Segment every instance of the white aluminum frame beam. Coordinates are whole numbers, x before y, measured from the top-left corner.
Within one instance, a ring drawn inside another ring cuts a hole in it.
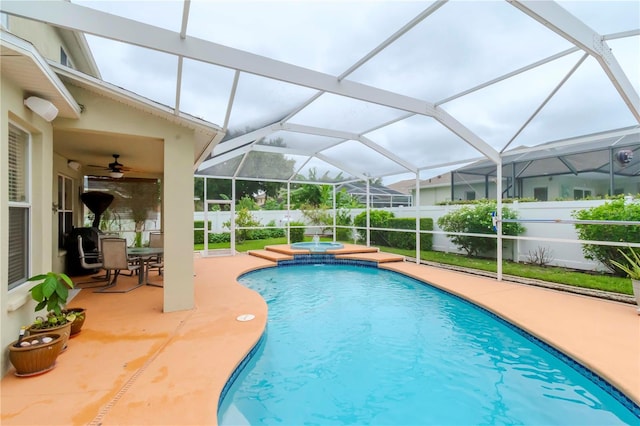
[[[113,15],[65,1],[40,2],[37,8],[26,2],[5,0],[1,3],[3,12],[47,23],[56,26],[86,33],[166,53],[233,69],[268,78],[339,95],[435,118],[442,124],[492,161],[499,162],[499,154],[496,150],[450,115],[429,102],[348,80],[340,81],[334,76],[290,64],[204,40],[191,37],[182,40],[178,33],[133,20]]]
[[[607,44],[603,36],[598,33],[553,1],[506,0],[512,5],[559,35],[585,51],[595,58],[609,78],[635,118],[640,124],[640,97],[634,88]]]

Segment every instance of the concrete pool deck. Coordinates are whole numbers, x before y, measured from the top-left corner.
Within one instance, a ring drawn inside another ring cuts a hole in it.
[[[162,288],[144,286],[125,294],[97,294],[89,290],[82,290],[69,305],[87,307],[87,318],[82,333],[70,340],[68,350],[59,356],[56,368],[40,377],[16,378],[11,371],[0,381],[2,425],[43,424],[141,425],[146,424],[217,424],[217,405],[220,392],[235,367],[260,337],[266,324],[267,306],[258,294],[237,284],[236,278],[244,272],[274,265],[273,261],[241,253],[235,256],[206,258],[194,257],[196,308],[185,312],[162,313]],[[636,402],[640,402],[640,318],[633,305],[496,280],[405,262],[387,262],[379,265],[428,281],[436,286],[469,299],[519,325],[583,363],[610,381]],[[237,321],[238,315],[253,313],[256,319],[246,322]],[[125,286],[137,278],[121,277],[118,284]]]

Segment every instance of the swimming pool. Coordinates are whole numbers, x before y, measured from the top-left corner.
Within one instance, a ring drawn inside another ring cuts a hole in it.
[[[245,275],[239,281],[261,293],[269,305],[269,317],[266,335],[223,399],[219,412],[219,424],[508,424],[638,424],[637,407],[623,398],[617,399],[580,373],[573,362],[561,359],[526,335],[477,307],[413,279],[386,270],[325,264],[266,269]]]

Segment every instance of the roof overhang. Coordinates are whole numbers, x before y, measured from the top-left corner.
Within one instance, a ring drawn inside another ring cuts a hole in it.
[[[49,65],[66,84],[73,85],[107,98],[112,99],[172,123],[194,130],[196,142],[194,153],[194,171],[224,136],[223,130],[218,126],[203,120],[175,110],[165,105],[159,104],[139,95],[72,69],[50,61]]]
[[[5,31],[0,31],[0,46],[1,66],[0,71],[4,78],[11,80],[17,85],[28,95],[33,95],[47,100],[53,103],[58,110],[58,117],[78,119],[82,110],[65,86],[45,60],[38,52],[32,44]]]

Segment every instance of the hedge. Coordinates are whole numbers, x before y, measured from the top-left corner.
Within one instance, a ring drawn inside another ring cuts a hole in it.
[[[302,222],[298,222],[294,221],[289,223],[291,227],[290,232],[290,239],[292,243],[301,242],[304,240],[304,232],[305,230],[304,225],[306,225]],[[293,227],[297,227],[300,226],[300,228],[295,228]]]
[[[414,250],[416,247],[416,243],[415,232],[394,232],[388,231],[385,232],[388,242],[388,246],[396,248]],[[397,229],[405,229],[415,231],[416,226],[416,222],[415,218],[391,218],[388,223],[388,228]],[[425,233],[420,233],[420,247],[421,251],[430,251],[432,248],[433,234]],[[425,231],[433,231],[433,218],[420,218],[420,230]]]
[[[370,236],[370,243],[374,245],[378,245],[411,250],[416,248],[415,232],[401,232],[372,230]],[[395,218],[393,214],[389,212],[380,210],[372,210],[370,213],[370,226],[374,228],[380,228],[403,229],[415,231],[416,223],[416,218]],[[420,235],[420,249],[426,251],[432,249],[433,235],[425,233]],[[427,231],[433,231],[433,219],[429,218],[420,218],[420,230]],[[355,226],[362,228],[366,227],[366,212],[361,212],[354,220]],[[366,230],[359,230],[359,231],[364,240]]]
[[[203,244],[204,242],[204,228],[205,222],[203,221],[194,221],[194,244]],[[211,229],[211,223],[209,220],[208,224],[209,223],[208,229]]]
[[[255,240],[275,238],[280,238],[285,236],[285,230],[280,228],[267,228],[263,229],[257,229],[247,230],[247,240]],[[230,232],[224,232],[222,233],[209,233],[208,243],[221,243],[230,242]],[[204,244],[204,230],[194,230],[194,244]],[[204,228],[204,221],[194,221],[194,228]]]

